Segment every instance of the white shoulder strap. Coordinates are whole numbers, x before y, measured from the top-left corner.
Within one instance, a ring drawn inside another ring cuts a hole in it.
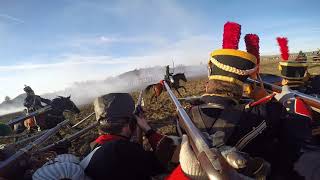
[[[91,152],[80,162],[80,166],[85,170],[87,167],[91,159],[94,154],[101,146],[100,146],[96,148]]]

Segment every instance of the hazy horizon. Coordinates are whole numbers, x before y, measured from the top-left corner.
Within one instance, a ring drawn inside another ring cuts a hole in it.
[[[242,31],[239,49],[245,50],[243,38],[245,34],[250,33],[258,34],[260,38],[260,49],[261,55],[273,55],[278,54],[278,48],[275,37],[282,36],[288,37],[290,52],[307,51],[315,51],[318,47],[320,27],[317,22],[320,16],[317,8],[320,2],[313,0],[307,1],[293,0],[257,2],[253,0],[239,1],[186,1],[172,0],[154,1],[144,0],[92,1],[84,0],[74,1],[68,0],[41,2],[33,0],[27,1],[12,1],[0,2],[0,83],[4,86],[0,86],[0,102],[5,96],[14,97],[23,92],[24,84],[32,86],[38,94],[42,94],[64,89],[71,86],[76,82],[92,80],[99,80],[138,68],[157,66],[171,65],[173,60],[176,64],[192,65],[206,64],[212,50],[221,48],[222,41],[223,24],[228,21],[237,22],[242,25]]]

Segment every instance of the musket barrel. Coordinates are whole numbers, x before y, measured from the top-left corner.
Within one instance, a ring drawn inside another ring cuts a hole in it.
[[[46,106],[42,108],[28,114],[28,115],[20,117],[18,117],[14,119],[13,119],[6,123],[7,125],[11,125],[16,124],[27,119],[38,115],[48,111],[51,110],[52,107],[50,106]]]
[[[172,101],[175,105],[178,113],[180,117],[179,120],[183,125],[184,129],[188,135],[189,141],[196,156],[199,161],[201,166],[206,172],[209,179],[240,179],[234,169],[231,168],[223,158],[220,152],[215,148],[210,147],[209,142],[204,138],[202,134],[197,128],[192,121],[178,100],[175,96],[166,82],[163,83]]]
[[[296,96],[302,99],[310,106],[315,108],[320,109],[320,99],[316,97],[302,93],[298,91],[294,90],[290,91],[296,95],[294,96]],[[274,84],[263,81],[262,82],[263,84],[266,89],[270,91],[281,93],[283,87],[275,85]],[[248,82],[252,84],[254,83],[258,84],[262,83],[260,81],[249,78],[248,77],[247,82]]]
[[[93,112],[86,117],[71,127],[73,128],[77,127],[77,126],[85,121],[91,117],[96,113],[94,112]]]
[[[36,146],[37,146],[44,142],[49,138],[58,132],[60,129],[62,127],[68,123],[69,123],[69,120],[65,120],[63,121],[53,128],[50,129],[44,134],[39,138],[33,142],[28,144],[28,145],[23,148],[22,148],[19,150],[13,155],[4,161],[0,163],[0,177],[5,176],[11,165],[18,159],[24,155]]]
[[[281,86],[274,85],[274,84],[263,81],[262,82],[263,84],[266,89],[271,91],[278,92],[280,93],[282,90]],[[247,78],[247,82],[251,83],[251,84],[255,83],[258,84],[262,83],[260,81],[252,79],[253,78]]]
[[[177,109],[177,111],[179,115],[183,120],[183,124],[186,131],[190,133],[191,134],[187,134],[190,136],[189,138],[198,140],[195,145],[196,146],[195,151],[199,151],[194,153],[197,155],[201,152],[205,150],[208,146],[204,139],[205,139],[193,123],[192,121],[186,112],[183,107],[175,96],[165,81],[164,84],[170,97],[171,97],[172,102],[174,103]]]
[[[76,139],[82,135],[88,132],[92,129],[98,126],[100,122],[96,121],[95,122],[83,129],[73,134],[68,137],[62,139],[54,143],[42,148],[41,149],[36,151],[37,152],[42,152],[47,150],[55,146],[56,145],[65,141],[72,141]]]
[[[135,114],[140,113],[137,111],[142,110],[142,106],[143,94],[144,90],[142,89],[139,94],[138,99],[135,106],[135,112],[134,112]],[[136,133],[136,138],[139,144],[143,144],[143,136],[141,128],[138,127]]]

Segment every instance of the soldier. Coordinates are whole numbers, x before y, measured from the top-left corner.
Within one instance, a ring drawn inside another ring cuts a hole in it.
[[[32,112],[44,107],[41,103],[43,102],[44,103],[47,105],[49,105],[51,104],[51,100],[43,98],[37,95],[36,96],[33,90],[32,90],[30,86],[26,86],[25,84],[24,91],[26,92],[27,96],[25,99],[24,104],[25,107],[27,108],[28,112]]]
[[[172,76],[173,76],[173,73],[170,73],[170,68],[168,64],[166,67],[166,71],[165,78],[164,79],[168,82],[172,83],[173,85],[174,81],[174,80]]]
[[[282,57],[282,59],[279,63],[279,69],[281,74],[282,80],[281,85],[286,85],[290,87],[290,89],[299,91],[300,92],[318,97],[320,94],[319,95],[320,87],[319,83],[320,81],[320,76],[318,75],[311,75],[308,71],[307,57],[306,54],[301,51],[300,51],[298,55],[295,60],[289,60],[289,56]],[[284,48],[281,49],[281,51],[287,51],[284,53],[289,54],[289,51],[287,47],[283,46]],[[288,44],[287,39],[282,39],[283,43]],[[280,40],[281,42],[281,37]]]
[[[279,68],[281,75],[283,79],[281,83],[281,85],[286,85],[290,87],[292,89],[297,90],[304,93],[307,91],[306,83],[309,79],[309,76],[307,72],[308,65],[307,64],[307,58],[305,54],[300,51],[296,59],[294,60],[288,60],[289,58],[289,52],[287,44],[287,39],[285,38],[277,38],[277,39],[280,45],[281,42],[283,44],[280,46],[282,54],[282,59],[279,63]]]
[[[166,168],[166,165],[171,158],[173,153],[173,141],[165,136],[156,133],[148,124],[141,114],[138,116],[134,116],[134,102],[131,96],[126,93],[111,93],[98,98],[94,102],[94,108],[97,120],[100,121],[100,128],[104,133],[95,140],[96,148],[81,162],[81,166],[84,168],[87,175],[96,180],[103,179],[151,179],[152,176],[165,172]],[[131,137],[135,132],[138,125],[143,130],[151,145],[154,152],[145,152],[141,145],[130,141]]]
[[[224,27],[223,49],[212,51],[209,65],[209,79],[206,89],[206,93],[202,96],[201,100],[203,104],[192,107],[190,111],[191,118],[199,129],[212,135],[222,132],[222,144],[233,147],[240,151],[246,153],[252,157],[247,159],[247,163],[245,167],[237,170],[241,173],[254,178],[263,179],[267,177],[271,179],[295,179],[299,177],[298,173],[294,171],[294,164],[302,154],[302,150],[311,138],[311,114],[307,105],[302,101],[283,89],[282,93],[274,96],[267,97],[258,103],[251,103],[247,105],[242,105],[238,103],[242,95],[242,87],[245,80],[256,72],[258,66],[257,58],[259,54],[258,36],[254,35],[246,35],[246,40],[247,52],[238,50],[238,46],[240,35],[240,24],[227,22]],[[205,179],[205,174],[196,161],[187,141],[184,139],[180,156],[181,167],[180,165],[171,176],[173,179],[179,177]],[[269,162],[272,166],[269,170]]]

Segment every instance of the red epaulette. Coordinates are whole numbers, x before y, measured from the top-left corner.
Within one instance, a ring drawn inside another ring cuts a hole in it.
[[[312,119],[312,115],[311,111],[312,112],[309,106],[307,105],[306,104],[303,100],[299,98],[295,98],[294,106],[294,110],[295,114],[302,115],[300,116],[305,116],[311,119]]]
[[[169,176],[164,179],[167,180],[189,180],[191,179],[187,177],[182,170],[181,165],[179,165]]]
[[[269,102],[276,94],[274,93],[272,94],[271,94],[260,99],[254,102],[249,103],[249,107],[252,107],[262,104]]]
[[[286,109],[286,111],[292,114],[295,114],[310,118],[311,120],[312,118],[312,112],[309,107],[303,100],[297,97],[293,98],[291,98],[283,102],[283,105]]]

